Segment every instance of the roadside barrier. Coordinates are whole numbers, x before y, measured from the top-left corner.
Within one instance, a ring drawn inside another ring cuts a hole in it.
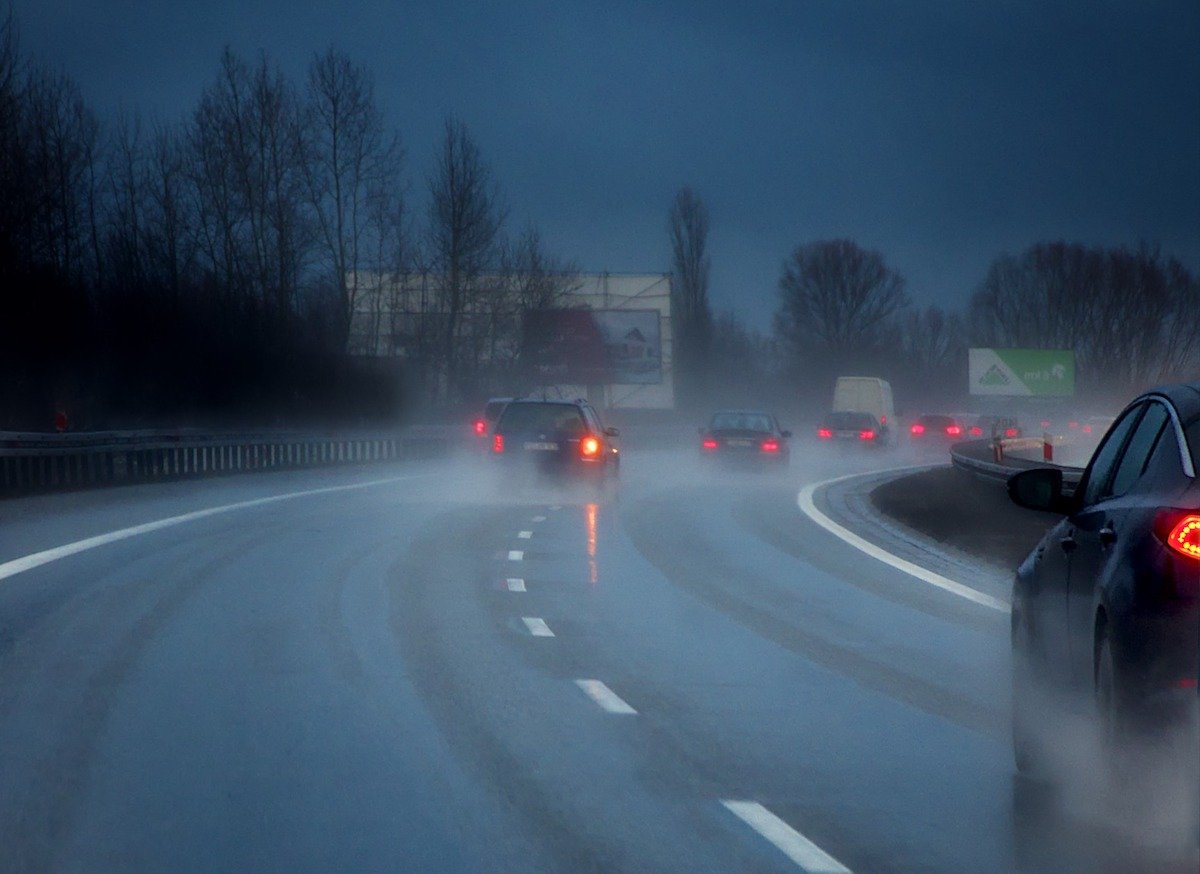
[[[951,461],[954,466],[978,478],[1004,484],[1013,474],[1033,468],[1051,467],[1063,470],[1065,490],[1069,492],[1077,485],[1083,472],[1082,468],[1056,464],[1044,458],[1040,460],[1017,457],[1009,454],[1009,450],[1027,450],[1037,445],[1046,446],[1042,440],[1035,438],[1013,438],[993,440],[985,439],[961,442],[953,445],[950,450]]]
[[[400,434],[379,432],[350,434],[282,433],[97,432],[84,434],[36,434],[0,433],[0,495],[90,487],[241,472],[288,469],[395,460],[401,457],[405,449]]]

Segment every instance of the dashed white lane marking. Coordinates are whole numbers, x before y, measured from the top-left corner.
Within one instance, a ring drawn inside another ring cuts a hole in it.
[[[549,507],[549,511],[557,512],[562,510],[562,506],[560,505],[554,505]]]
[[[721,800],[723,805],[781,851],[800,868],[811,874],[851,874],[850,870],[758,802],[740,800]]]
[[[533,532],[529,530],[523,530],[518,533],[518,538],[527,540],[532,538]]]
[[[505,586],[508,591],[515,592],[526,592],[526,587],[525,580],[520,578],[508,578],[505,582]]]
[[[622,699],[601,681],[593,679],[577,679],[574,683],[583,691],[599,706],[608,713],[627,715],[636,715],[637,711]]]
[[[508,553],[508,560],[513,561],[522,561],[524,558],[524,552],[519,550],[510,550]]]
[[[287,493],[212,507],[116,530],[27,555],[0,564],[0,580],[5,579],[46,564],[106,545],[212,516],[312,496],[364,489],[432,476],[436,474],[414,474]]]
[[[1010,605],[1004,601],[929,570],[893,554],[870,542],[834,521],[815,506],[814,494],[817,489],[860,476],[864,474],[852,474],[804,486],[799,493],[797,501],[800,508],[810,519],[845,542],[872,557],[928,584],[988,608],[1006,613],[1010,612]],[[891,471],[874,471],[871,473],[885,473]],[[909,468],[896,468],[895,470],[904,470]]]
[[[532,517],[531,521],[534,523],[540,523],[545,522],[547,517],[542,515]]]
[[[525,625],[531,635],[535,637],[553,637],[555,636],[543,619],[536,617],[522,617],[522,621]]]

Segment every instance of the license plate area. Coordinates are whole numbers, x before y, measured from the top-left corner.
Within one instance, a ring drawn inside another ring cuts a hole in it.
[[[556,442],[524,442],[524,449],[528,451],[557,451],[560,445]]]
[[[742,448],[748,448],[753,445],[753,441],[748,439],[731,439],[726,441],[726,444],[731,447]]]

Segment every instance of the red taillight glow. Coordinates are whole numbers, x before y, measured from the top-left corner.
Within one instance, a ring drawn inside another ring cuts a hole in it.
[[[866,441],[870,441],[875,439],[876,435],[875,431],[869,429],[860,431],[859,436],[860,440]]]
[[[1179,554],[1194,559],[1200,560],[1200,514],[1187,514],[1178,519],[1165,538],[1168,547]]]
[[[718,440],[711,438],[705,438],[702,442],[702,448],[709,451],[718,449]]]
[[[761,450],[766,453],[777,453],[780,449],[780,445],[778,441],[773,439],[769,439],[762,442],[761,446]]]
[[[832,430],[827,428],[819,428],[817,434],[820,439],[831,439],[833,435]]]
[[[501,434],[493,434],[492,447],[493,452],[498,454],[504,452],[504,436]]]
[[[1093,432],[1093,429],[1091,425],[1084,425],[1081,429],[1083,433],[1087,433],[1089,434]]]
[[[1071,429],[1078,429],[1080,423],[1077,421],[1070,421],[1067,426]]]
[[[586,436],[580,442],[580,451],[583,456],[589,458],[597,456],[600,452],[601,444],[597,438],[592,436]]]
[[[486,433],[487,427],[486,421],[482,419],[478,419],[473,424],[474,432],[478,435],[483,435]]]
[[[885,415],[884,415],[880,417],[880,424],[882,425],[886,425],[888,420],[887,416]]]
[[[962,431],[961,427],[957,425],[951,425],[946,427],[946,431],[947,435],[954,437],[961,435]]]
[[[1014,438],[1019,436],[1019,429],[1015,428],[1007,428],[1004,433],[1005,438]]]
[[[926,429],[924,425],[918,423],[912,425],[910,429],[911,434],[918,436],[923,435]]]
[[[1040,423],[1041,428],[1047,429],[1051,426],[1051,422],[1048,420],[1042,420]]]
[[[971,436],[979,437],[983,435],[983,429],[979,426],[972,426],[969,432]]]

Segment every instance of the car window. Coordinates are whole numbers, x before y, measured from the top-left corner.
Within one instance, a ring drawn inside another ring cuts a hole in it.
[[[772,431],[770,419],[767,415],[756,413],[744,413],[722,412],[714,415],[710,426],[710,430],[745,430],[767,432]]]
[[[484,419],[495,422],[502,412],[507,403],[506,401],[493,401],[486,404],[484,412]]]
[[[595,433],[599,433],[604,430],[603,426],[595,409],[590,406],[585,406],[581,408],[589,430]]]
[[[498,424],[498,430],[502,432],[531,432],[535,431],[550,432],[579,433],[585,430],[583,418],[578,408],[571,404],[549,404],[511,403],[505,409]]]
[[[1096,452],[1089,467],[1083,493],[1083,502],[1085,506],[1098,502],[1105,493],[1119,455],[1131,430],[1138,423],[1145,405],[1138,405],[1130,410],[1122,417]]]
[[[1155,445],[1168,421],[1169,416],[1164,406],[1160,403],[1153,402],[1146,405],[1146,411],[1133,431],[1105,496],[1120,496],[1125,494],[1135,485],[1145,469]]]
[[[1173,423],[1169,421],[1163,427],[1144,467],[1141,479],[1147,483],[1156,483],[1166,481],[1178,480],[1183,474],[1182,456],[1179,443]]]

